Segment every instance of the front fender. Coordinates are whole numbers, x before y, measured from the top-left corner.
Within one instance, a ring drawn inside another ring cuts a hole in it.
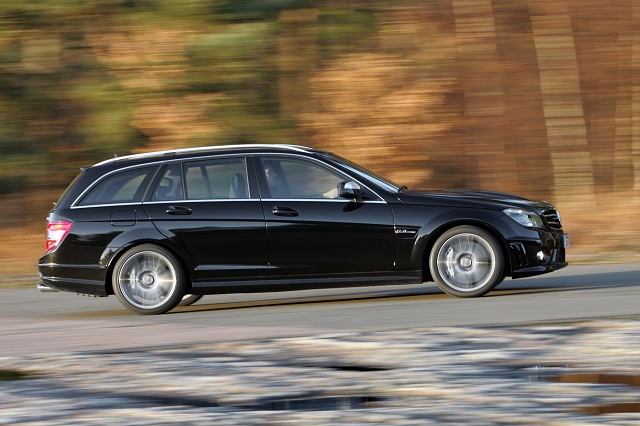
[[[504,244],[503,238],[493,224],[501,216],[502,212],[490,210],[482,210],[467,208],[454,208],[448,207],[412,205],[414,206],[400,206],[399,211],[394,211],[396,219],[396,229],[409,228],[416,229],[415,237],[409,241],[396,233],[397,251],[396,263],[398,270],[423,270],[425,256],[430,250],[437,238],[447,230],[456,226],[467,225],[477,226],[494,234]]]

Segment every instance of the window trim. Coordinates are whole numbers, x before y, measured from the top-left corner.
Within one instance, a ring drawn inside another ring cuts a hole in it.
[[[70,209],[80,209],[96,207],[106,207],[165,203],[169,201],[151,201],[151,193],[162,173],[169,164],[180,163],[183,177],[183,190],[185,195],[182,200],[176,200],[172,201],[185,202],[256,201],[269,200],[317,202],[352,202],[352,200],[340,198],[330,199],[294,198],[278,198],[266,197],[265,179],[261,164],[262,158],[277,157],[292,158],[311,162],[335,172],[339,175],[344,176],[357,183],[374,195],[375,199],[359,201],[367,203],[380,203],[387,204],[386,199],[368,185],[327,161],[323,161],[309,155],[285,152],[247,153],[213,154],[195,158],[181,158],[161,159],[147,163],[128,166],[109,171],[93,182],[78,195],[70,205]],[[191,162],[197,162],[215,159],[235,158],[239,157],[244,160],[247,173],[246,177],[248,186],[248,198],[236,199],[196,199],[190,200],[186,198],[186,183],[184,179],[184,163]],[[133,202],[103,204],[77,205],[84,196],[103,180],[114,174],[138,168],[146,167],[156,167],[155,173],[151,180],[141,201]]]

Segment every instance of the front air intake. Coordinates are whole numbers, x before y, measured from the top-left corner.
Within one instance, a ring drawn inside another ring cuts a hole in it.
[[[543,215],[548,225],[551,229],[560,229],[562,228],[562,224],[560,214],[555,210],[548,210],[543,212]]]

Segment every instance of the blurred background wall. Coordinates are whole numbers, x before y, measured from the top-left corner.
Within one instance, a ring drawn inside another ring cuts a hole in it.
[[[640,253],[638,215],[640,205],[640,0],[431,0],[427,1],[305,0],[1,0],[0,17],[0,277],[35,274],[35,266],[43,248],[43,223],[48,210],[81,166],[133,152],[241,142],[294,143],[335,151],[410,187],[500,190],[554,202],[563,215],[566,230],[573,235],[569,261],[626,260]]]

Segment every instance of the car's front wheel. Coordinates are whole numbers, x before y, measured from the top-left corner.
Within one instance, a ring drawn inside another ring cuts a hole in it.
[[[504,274],[504,257],[498,241],[489,233],[479,228],[471,226],[461,226],[451,229],[439,237],[430,253],[429,264],[431,274],[434,280],[441,290],[448,294],[459,297],[477,297],[485,294],[502,281]]]
[[[112,276],[114,293],[124,307],[138,314],[159,314],[167,312],[177,306],[184,296],[186,285],[185,275],[180,263],[172,253],[158,246],[151,244],[144,244],[135,247],[125,252],[115,265]]]

